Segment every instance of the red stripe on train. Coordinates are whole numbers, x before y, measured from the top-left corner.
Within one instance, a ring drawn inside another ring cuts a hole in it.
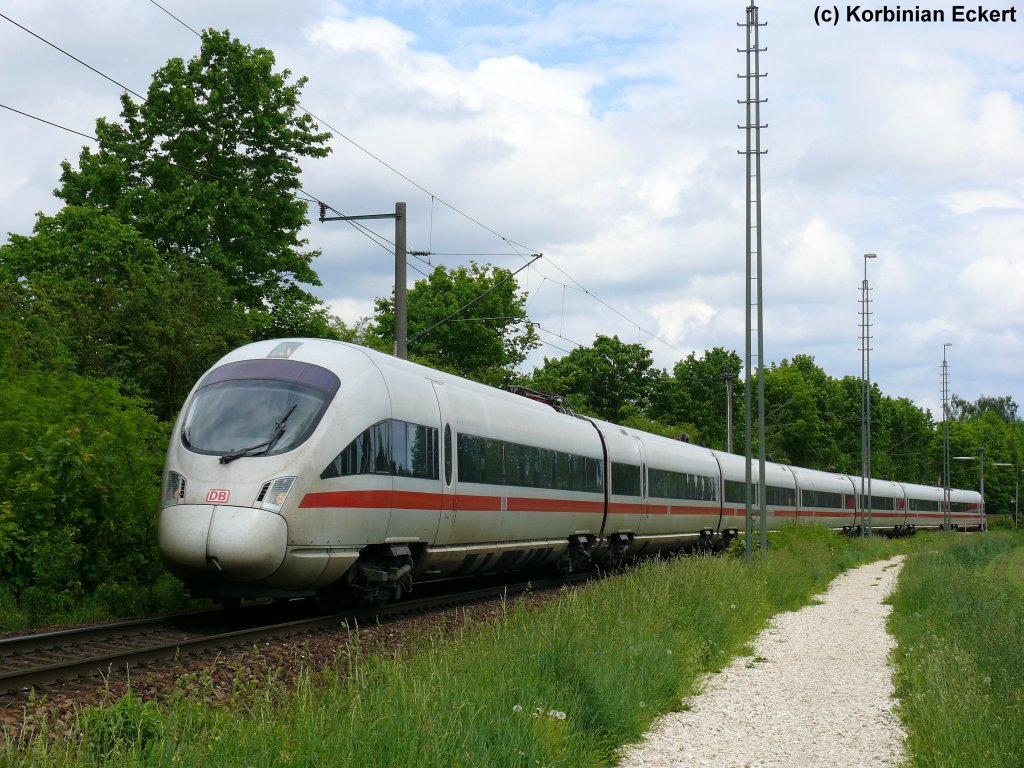
[[[308,493],[300,502],[299,509],[337,508],[439,510],[447,503],[447,508],[468,511],[500,512],[502,508],[502,497],[498,496],[460,494],[456,496],[437,493],[379,490],[337,491]],[[507,497],[506,511],[533,512],[561,512],[600,514],[604,511],[602,502],[520,497]]]

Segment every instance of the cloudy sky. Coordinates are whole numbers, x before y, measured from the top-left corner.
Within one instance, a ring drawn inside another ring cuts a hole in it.
[[[273,49],[280,67],[309,78],[302,104],[337,131],[330,157],[305,163],[302,186],[346,214],[383,213],[408,203],[410,249],[432,252],[431,262],[455,266],[471,259],[516,269],[532,251],[545,257],[519,275],[545,344],[529,362],[536,364],[605,333],[650,346],[659,367],[717,345],[743,352],[745,237],[743,106],[744,30],[745,3],[719,0],[599,0],[593,3],[516,0],[418,0],[319,2],[312,0],[160,0],[161,6],[195,29],[227,29],[248,44]],[[859,300],[865,251],[879,254],[868,266],[873,305],[872,379],[887,393],[938,412],[943,342],[949,342],[951,391],[965,398],[1011,395],[1024,407],[1024,4],[995,0],[991,8],[1013,9],[1016,22],[952,22],[952,5],[920,6],[947,13],[944,23],[848,21],[817,27],[814,3],[774,1],[762,5],[763,134],[764,337],[766,363],[809,353],[831,376],[860,375]],[[0,103],[89,135],[98,116],[118,117],[120,88],[15,25],[14,21],[135,91],[144,93],[154,71],[172,57],[192,57],[200,44],[194,34],[148,0],[7,0],[0,23]],[[30,233],[36,212],[54,213],[60,160],[75,160],[85,139],[0,108],[0,232]],[[393,260],[381,246],[342,223],[317,223],[313,207],[307,237],[323,253],[315,265],[325,284],[315,291],[347,322],[369,313],[374,298],[391,292]],[[387,221],[372,225],[386,238],[394,236]]]

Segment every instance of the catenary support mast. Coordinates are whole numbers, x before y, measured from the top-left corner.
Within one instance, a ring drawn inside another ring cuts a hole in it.
[[[395,336],[394,355],[400,359],[407,359],[408,330],[406,250],[407,230],[406,202],[396,202],[394,214],[379,214],[326,216],[327,204],[320,203],[319,222],[334,221],[350,221],[370,219],[395,219],[395,294],[394,309],[395,323],[394,332]]]
[[[760,98],[760,79],[759,54],[767,49],[759,47],[759,28],[766,25],[758,21],[758,9],[752,0],[746,11],[746,22],[737,25],[746,27],[746,49],[737,49],[746,55],[746,73],[737,76],[746,80],[746,99],[738,102],[746,105],[746,125],[737,126],[746,132],[746,149],[738,152],[746,155],[746,336],[745,359],[745,445],[746,451],[745,498],[745,538],[747,560],[752,557],[753,513],[752,388],[753,350],[756,343],[758,395],[758,484],[757,501],[759,513],[761,551],[767,550],[767,519],[766,508],[764,387],[762,230],[761,223],[761,155],[766,153],[761,149],[760,128],[760,104],[767,100]]]

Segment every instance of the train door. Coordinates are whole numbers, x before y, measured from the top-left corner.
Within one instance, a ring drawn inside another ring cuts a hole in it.
[[[448,543],[457,512],[455,503],[457,487],[455,445],[456,447],[456,435],[454,429],[453,410],[444,383],[432,382],[440,413],[440,428],[439,432],[440,442],[439,459],[441,463],[440,474],[440,515],[438,528],[434,541],[434,546],[442,546]]]
[[[643,441],[639,438],[635,436],[640,461],[641,473],[640,504],[640,513],[636,529],[637,534],[647,532],[649,520],[648,507],[648,483],[645,451]]]
[[[792,504],[787,504],[787,506],[792,506],[792,519],[795,524],[799,525],[801,522],[799,511],[799,504],[796,476],[791,467],[782,464],[782,468],[794,479],[794,487],[793,491]],[[807,519],[806,523],[810,523],[811,521]],[[788,496],[785,501],[789,501]]]
[[[858,487],[858,478],[847,476],[839,476],[844,480],[850,484],[851,493],[844,493],[844,500],[845,512],[850,515],[849,519],[842,524],[844,528],[848,526],[855,528],[857,524],[859,514],[862,526],[867,524],[865,516],[864,499]]]

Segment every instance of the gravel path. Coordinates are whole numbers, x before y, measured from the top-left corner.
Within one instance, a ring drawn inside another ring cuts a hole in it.
[[[870,564],[840,575],[815,605],[774,617],[754,643],[754,657],[740,657],[719,674],[707,676],[704,693],[687,702],[691,710],[670,714],[659,720],[642,742],[626,749],[619,768],[651,768],[658,766],[765,768],[770,766],[847,768],[854,766],[897,766],[902,761],[904,733],[893,708],[892,672],[887,656],[895,643],[884,627],[890,608],[881,602],[894,587],[901,558]]]

